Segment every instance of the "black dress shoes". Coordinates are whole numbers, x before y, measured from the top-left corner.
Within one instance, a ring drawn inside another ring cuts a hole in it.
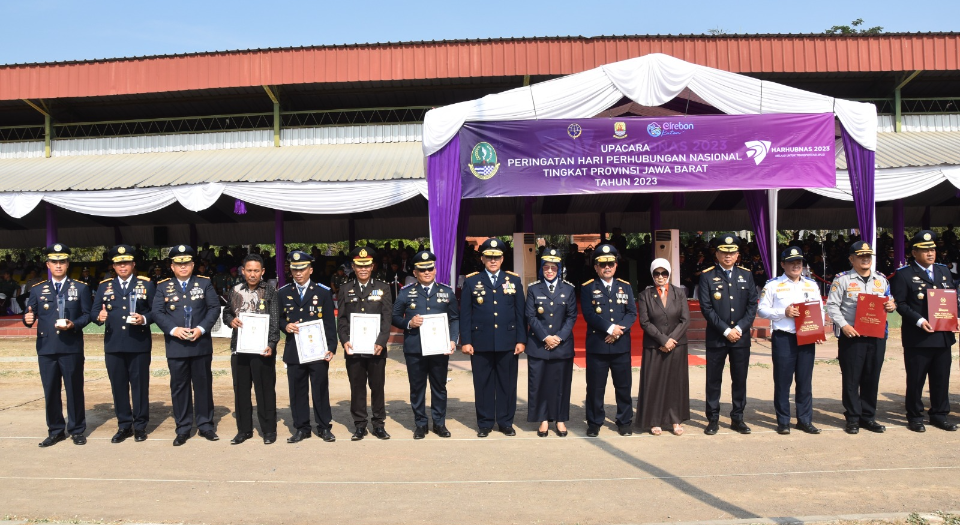
[[[351,441],[358,441],[363,439],[368,433],[366,427],[357,427],[355,431],[351,437]]]
[[[736,420],[732,420],[730,428],[735,431],[741,434],[751,434],[752,431],[751,428],[744,423],[743,420],[738,419]]]
[[[200,430],[198,433],[199,435],[209,441],[218,441],[219,439],[218,435],[212,430]]]
[[[789,425],[790,424],[778,424],[776,432],[781,435],[789,435],[791,431]]]
[[[516,436],[516,432],[514,428],[512,426],[508,426],[506,427],[501,427],[499,428],[500,432],[507,436]]]
[[[561,431],[555,424],[555,433],[560,437],[565,437],[568,435],[568,431],[566,430]]]
[[[436,423],[433,427],[432,432],[436,434],[442,438],[447,438],[451,437],[451,434],[447,428],[443,425],[436,425]]]
[[[799,430],[808,434],[816,435],[821,433],[821,430],[813,425],[812,422],[808,424],[808,423],[797,422],[796,427]]]
[[[914,432],[921,433],[925,432],[926,430],[925,426],[922,421],[918,422],[909,422],[907,426],[909,430]]]
[[[175,446],[181,446],[186,443],[189,438],[190,440],[190,435],[189,433],[187,434],[178,434],[173,442],[174,447]]]
[[[306,439],[310,439],[311,435],[309,431],[299,430],[287,439],[287,443],[294,444],[292,443],[297,443]]]
[[[326,428],[322,429],[322,430],[318,428],[316,434],[325,442],[335,442],[336,440],[335,436],[332,434],[331,430]]]
[[[230,442],[231,445],[236,445],[240,444],[249,439],[253,438],[253,431],[247,432],[238,433]]]
[[[85,445],[87,441],[86,437],[84,435],[80,434],[75,434],[70,436],[72,440],[75,445]]]
[[[953,432],[958,430],[957,424],[949,422],[945,420],[931,420],[931,425],[942,430]]]
[[[624,436],[632,436],[633,433],[630,425],[620,425],[622,426],[618,426],[618,431],[619,435]]]
[[[426,435],[427,431],[427,426],[417,426],[414,431],[413,435],[413,439],[417,440],[424,439]]]
[[[600,429],[600,427],[592,425],[588,425],[588,428],[586,434],[589,437],[598,437]]]
[[[135,430],[134,433],[134,438],[135,442],[142,442],[147,440],[147,432],[144,430]]]
[[[381,440],[388,440],[391,436],[386,432],[384,427],[374,427],[372,434],[376,437]]]
[[[858,434],[860,426],[857,422],[848,421],[845,426],[844,431],[849,434],[853,435]]]
[[[128,438],[134,435],[134,431],[129,428],[124,429],[119,429],[115,435],[111,439],[111,443],[117,444],[122,442]]]
[[[44,448],[52,446],[66,439],[65,433],[61,432],[57,434],[48,437],[38,444],[39,447]]]
[[[263,437],[263,441],[265,445],[269,445],[274,443],[277,439],[277,433],[273,432],[269,433],[264,433]]]
[[[876,422],[875,420],[862,420],[859,422],[859,426],[869,431],[876,433],[881,433],[885,432],[885,426]]]
[[[718,433],[719,427],[718,420],[710,420],[707,426],[704,431],[704,434],[709,435],[714,435]]]
[[[480,438],[484,438],[488,436],[492,430],[491,428],[479,428],[477,433],[477,437]]]

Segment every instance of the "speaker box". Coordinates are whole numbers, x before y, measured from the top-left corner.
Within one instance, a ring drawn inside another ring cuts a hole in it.
[[[520,279],[525,291],[528,283],[537,280],[536,254],[536,237],[534,233],[513,233],[514,259],[514,272],[520,275]]]
[[[675,286],[679,286],[680,282],[679,275],[680,271],[679,264],[679,248],[680,242],[678,229],[669,229],[667,230],[656,230],[654,233],[654,252],[655,258],[662,258],[667,260],[671,266],[670,282]]]

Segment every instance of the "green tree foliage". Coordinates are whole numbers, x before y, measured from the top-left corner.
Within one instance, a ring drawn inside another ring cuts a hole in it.
[[[841,35],[875,35],[883,32],[883,27],[879,26],[868,28],[861,28],[864,22],[862,18],[858,18],[849,25],[835,25],[825,31],[824,34]]]

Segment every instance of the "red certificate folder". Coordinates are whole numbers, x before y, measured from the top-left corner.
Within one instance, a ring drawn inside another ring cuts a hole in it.
[[[934,331],[957,331],[957,294],[956,290],[950,289],[927,289],[927,319]]]
[[[821,306],[819,302],[808,302],[793,305],[799,308],[799,316],[795,318],[796,333],[798,345],[802,345],[813,344],[821,341],[825,341],[825,334]]]
[[[887,313],[884,307],[887,297],[871,294],[862,293],[858,295],[858,300],[855,315],[854,329],[860,336],[867,337],[884,338],[887,319]]]

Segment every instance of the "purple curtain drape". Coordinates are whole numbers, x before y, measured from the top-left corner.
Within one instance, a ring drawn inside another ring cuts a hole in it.
[[[771,265],[771,255],[769,245],[770,232],[769,229],[769,213],[767,195],[766,190],[749,190],[744,192],[750,218],[752,222],[758,251],[760,252],[762,262],[769,278],[775,277],[777,273]]]
[[[870,243],[871,248],[875,246],[876,242],[875,213],[875,152],[865,148],[855,141],[841,124],[841,134],[859,227],[862,239]]]
[[[902,199],[896,199],[893,204],[893,229],[892,233],[894,250],[895,266],[898,267],[905,265],[905,249],[903,239],[905,227],[904,210],[904,203]]]
[[[461,182],[458,170],[460,147],[459,135],[457,135],[440,150],[427,158],[427,175],[431,244],[437,259],[437,281],[454,287],[456,276],[451,275],[455,256],[460,240],[457,236],[462,194]]]

